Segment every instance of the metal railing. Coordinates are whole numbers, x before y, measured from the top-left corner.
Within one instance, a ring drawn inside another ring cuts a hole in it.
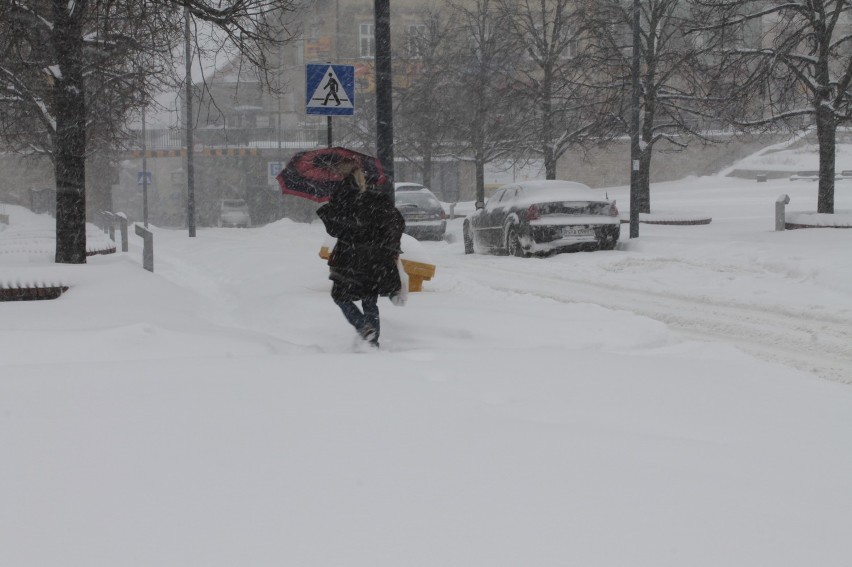
[[[287,129],[279,130],[273,127],[261,128],[235,128],[210,127],[193,130],[193,136],[196,143],[213,148],[225,148],[230,147],[274,149],[278,147],[287,148],[310,148],[325,144],[328,132],[324,129]],[[186,143],[185,130],[177,128],[166,129],[145,129],[145,145],[148,150],[178,150],[184,148]],[[142,129],[131,130],[127,145],[130,150],[142,149]]]

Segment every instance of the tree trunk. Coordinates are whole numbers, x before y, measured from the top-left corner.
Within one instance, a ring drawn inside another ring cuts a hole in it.
[[[553,116],[551,96],[552,86],[552,72],[549,68],[545,70],[543,84],[543,99],[541,104],[542,120],[542,146],[544,160],[546,179],[551,180],[556,180],[556,159],[553,141]]]
[[[423,162],[423,185],[431,189],[432,187],[432,148],[431,144],[427,144],[426,148],[424,149]]]
[[[545,171],[546,179],[551,180],[556,180],[556,160],[553,146],[552,143],[544,145],[544,153]]]
[[[477,151],[475,154],[475,165],[476,187],[476,204],[484,204],[485,199],[484,192],[484,159],[481,152]]]
[[[833,110],[827,101],[817,106],[816,128],[819,147],[818,213],[834,213],[835,156],[836,150],[836,124]]]
[[[652,146],[645,146],[640,155],[639,185],[640,189],[639,194],[639,211],[646,214],[651,212],[650,201],[650,170],[652,159]]]
[[[61,0],[53,0],[54,25],[52,40],[52,46],[61,76],[54,81],[53,92],[56,129],[54,136],[54,160],[56,184],[56,247],[55,262],[60,263],[81,264],[86,262],[85,154],[86,146],[86,112],[83,75],[83,46],[81,16],[86,11],[85,0],[79,0],[69,14],[69,4]]]

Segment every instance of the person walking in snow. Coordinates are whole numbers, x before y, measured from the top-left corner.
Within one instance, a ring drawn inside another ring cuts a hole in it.
[[[329,256],[330,278],[333,282],[331,294],[333,301],[339,306],[348,322],[354,327],[362,339],[377,347],[380,333],[380,321],[377,300],[380,295],[391,295],[399,291],[401,286],[397,260],[401,250],[400,243],[405,223],[390,196],[367,187],[364,172],[356,161],[346,160],[338,166],[337,172],[345,176],[339,189],[333,193],[329,201],[316,211],[328,234],[338,240]],[[361,309],[356,305],[355,301],[361,301]]]

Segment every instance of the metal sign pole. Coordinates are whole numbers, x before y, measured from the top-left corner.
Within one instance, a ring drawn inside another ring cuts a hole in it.
[[[332,123],[332,117],[327,115],[327,147],[331,148],[333,146]]]
[[[148,203],[147,160],[146,127],[146,109],[143,105],[142,120],[142,159],[143,181],[143,220],[145,228],[148,228]]]
[[[185,25],[185,50],[186,66],[185,70],[186,92],[186,126],[187,180],[187,221],[189,237],[196,237],[194,181],[194,166],[193,155],[194,149],[192,121],[193,116],[191,68],[192,60],[190,24],[190,17],[188,9],[184,7]]]

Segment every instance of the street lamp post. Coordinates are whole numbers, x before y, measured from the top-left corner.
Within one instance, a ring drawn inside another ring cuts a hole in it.
[[[640,66],[640,33],[639,0],[633,0],[632,25],[632,54],[631,71],[632,85],[631,108],[631,159],[630,182],[630,238],[635,238],[639,236],[639,225],[640,155],[641,151],[639,134],[640,126],[640,93],[641,87],[639,78]]]
[[[377,153],[388,181],[387,185],[381,189],[394,198],[393,184],[394,178],[393,125],[392,111],[393,107],[392,96],[392,74],[389,0],[375,0],[374,4],[375,18],[375,42],[376,107],[377,121]]]

